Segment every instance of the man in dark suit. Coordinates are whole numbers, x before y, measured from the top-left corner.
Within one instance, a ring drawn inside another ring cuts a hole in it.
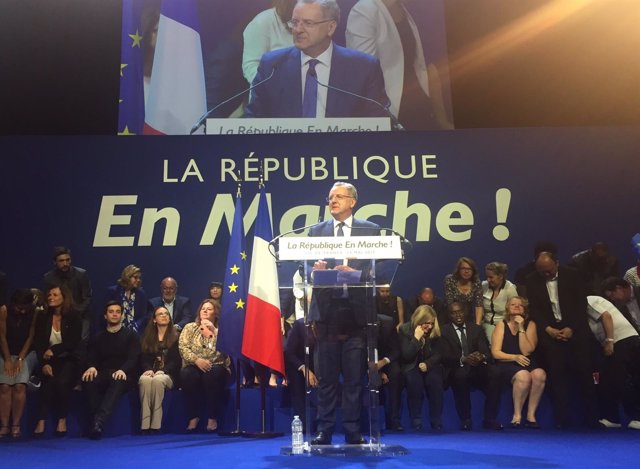
[[[166,307],[170,314],[175,328],[179,331],[188,323],[194,321],[189,298],[177,295],[178,287],[177,281],[171,277],[167,277],[161,281],[160,287],[161,291],[161,296],[149,299],[149,316],[153,317],[154,310],[160,306]]]
[[[400,366],[400,340],[392,317],[381,314],[378,314],[378,339],[377,343],[378,355],[378,360],[375,364],[376,368],[379,373],[384,393],[386,421],[386,429],[392,431],[403,431],[400,420],[400,415],[401,393],[404,384]]]
[[[543,251],[537,258],[535,264],[536,272],[529,274],[526,279],[526,287],[530,304],[531,316],[538,326],[539,348],[550,379],[556,427],[561,428],[568,426],[569,392],[569,381],[568,368],[575,373],[584,398],[586,425],[597,426],[596,395],[592,376],[593,368],[591,350],[592,338],[587,321],[587,302],[583,280],[578,272],[560,265],[554,254]]]
[[[483,428],[491,430],[502,430],[503,426],[497,421],[500,399],[501,386],[499,369],[493,362],[486,336],[482,327],[470,321],[465,321],[465,309],[460,303],[454,302],[448,306],[450,318],[450,322],[441,327],[441,332],[446,346],[443,361],[453,391],[456,408],[461,422],[461,430],[466,431],[472,430],[470,393],[473,386],[482,389],[485,394],[484,419]]]
[[[346,444],[365,444],[360,431],[360,420],[362,385],[366,358],[366,332],[367,316],[376,314],[372,299],[367,295],[366,288],[315,288],[308,318],[313,321],[317,339],[315,370],[319,382],[317,422],[317,433],[311,441],[313,445],[330,444],[335,425],[340,375],[343,375],[342,416]],[[355,219],[352,214],[358,198],[356,187],[348,183],[336,182],[330,191],[327,199],[332,218],[310,228],[309,236],[378,236],[381,228],[372,222]],[[319,271],[335,270],[338,274],[359,276],[361,281],[366,278],[369,261],[339,260],[318,260],[313,264],[314,276],[319,277]]]
[[[371,99],[385,106],[390,104],[384,88],[384,80],[379,61],[370,55],[335,45],[332,40],[339,21],[340,11],[335,0],[299,0],[293,11],[290,24],[295,46],[266,53],[262,58],[253,85],[266,81],[252,90],[251,98],[245,112],[246,117],[386,117],[388,113],[373,102],[350,94],[351,93]],[[342,92],[320,86],[317,82],[347,91]]]

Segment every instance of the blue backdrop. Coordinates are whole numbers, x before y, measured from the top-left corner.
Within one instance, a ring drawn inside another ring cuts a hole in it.
[[[636,196],[640,134],[637,128],[574,128],[570,129],[513,129],[440,132],[359,134],[169,137],[10,137],[0,139],[2,220],[0,270],[8,273],[11,287],[41,286],[43,273],[49,269],[52,246],[61,245],[72,247],[74,264],[89,269],[96,301],[100,305],[106,286],[113,284],[124,266],[132,262],[144,268],[143,285],[151,297],[159,294],[159,282],[167,274],[178,278],[181,293],[197,300],[205,296],[210,280],[223,280],[238,170],[245,178],[242,188],[246,230],[251,241],[257,207],[259,159],[264,159],[275,234],[324,218],[324,199],[335,179],[353,182],[360,192],[357,215],[398,230],[415,243],[394,284],[397,294],[412,295],[422,286],[432,286],[441,293],[443,276],[451,271],[458,256],[471,256],[481,266],[494,259],[509,263],[512,272],[531,257],[532,246],[538,238],[557,241],[562,261],[598,240],[607,241],[625,269],[635,262],[630,246],[630,237],[640,230]],[[506,190],[511,197],[496,199]]]

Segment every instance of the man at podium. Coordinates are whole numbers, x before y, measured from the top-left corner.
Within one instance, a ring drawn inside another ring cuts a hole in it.
[[[335,426],[340,376],[342,374],[342,418],[346,444],[365,444],[360,429],[360,419],[362,386],[366,360],[366,330],[367,318],[374,306],[371,297],[367,297],[366,288],[349,287],[338,284],[335,288],[315,288],[309,314],[317,339],[317,344],[314,364],[318,380],[317,433],[311,441],[312,445],[330,445]],[[355,219],[352,213],[358,199],[357,189],[351,184],[337,181],[331,189],[327,200],[332,218],[310,228],[309,236],[376,236],[380,234],[380,227],[372,222]],[[335,270],[340,274],[357,277],[361,283],[368,274],[369,261],[329,259],[316,261],[313,266],[314,276],[320,277],[319,271]]]
[[[253,85],[250,101],[243,117],[260,118],[275,118],[298,117],[312,118],[331,117],[387,117],[388,98],[385,91],[383,73],[378,59],[370,55],[334,44],[332,39],[340,20],[340,10],[336,0],[298,0],[292,14],[292,19],[287,23],[293,34],[294,46],[269,52],[262,57]]]

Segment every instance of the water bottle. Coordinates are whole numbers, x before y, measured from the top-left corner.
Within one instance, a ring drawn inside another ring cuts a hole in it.
[[[295,415],[291,425],[292,435],[292,454],[303,454],[304,448],[303,426],[299,416]]]

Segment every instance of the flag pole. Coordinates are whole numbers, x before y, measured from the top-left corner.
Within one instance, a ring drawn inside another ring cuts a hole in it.
[[[260,378],[260,414],[261,430],[257,432],[244,432],[243,437],[266,439],[279,437],[285,434],[282,432],[266,431],[266,388],[270,367],[262,364],[262,366],[256,368],[262,368],[262,372]],[[260,192],[264,189],[264,178],[263,163],[261,161],[259,173],[259,183],[258,187]]]

